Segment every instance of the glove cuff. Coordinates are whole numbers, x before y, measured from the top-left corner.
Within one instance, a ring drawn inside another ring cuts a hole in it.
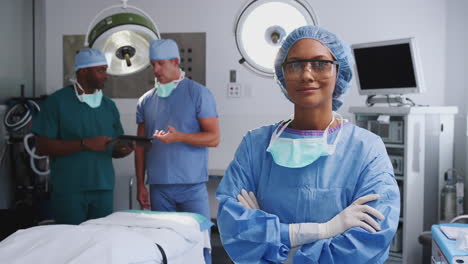
[[[289,224],[291,248],[292,247],[300,246],[302,245],[311,243],[319,239],[319,227],[318,229],[319,224],[317,223],[300,223],[296,224]]]

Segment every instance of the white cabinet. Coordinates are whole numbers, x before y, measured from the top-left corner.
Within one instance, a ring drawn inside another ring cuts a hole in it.
[[[453,167],[454,121],[454,116],[458,111],[456,107],[351,107],[350,112],[354,114],[355,124],[372,131],[383,139],[388,153],[394,167],[395,176],[400,188],[401,202],[400,220],[397,234],[393,241],[389,259],[386,263],[398,263],[413,264],[422,263],[422,246],[418,241],[418,236],[425,230],[430,230],[431,225],[438,223],[439,216],[440,190],[443,186],[443,173],[448,169]]]

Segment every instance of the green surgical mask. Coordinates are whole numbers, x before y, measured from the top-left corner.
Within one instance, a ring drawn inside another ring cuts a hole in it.
[[[92,108],[96,108],[100,106],[102,101],[103,94],[101,89],[96,89],[96,91],[92,94],[86,94],[84,90],[79,83],[79,82],[74,79],[70,79],[70,80],[73,84],[75,92],[76,95],[79,101],[85,103]],[[77,88],[83,91],[81,95],[77,93]]]
[[[155,86],[156,90],[156,94],[160,97],[165,98],[171,95],[172,92],[176,89],[179,82],[183,80],[185,76],[185,72],[181,70],[181,74],[179,79],[174,81],[169,82],[165,84],[163,84],[159,83],[156,79]]]
[[[271,153],[275,163],[281,166],[291,168],[301,168],[313,163],[322,156],[332,155],[335,152],[336,146],[341,136],[343,124],[343,118],[338,113],[334,113],[332,120],[324,132],[323,136],[320,138],[299,138],[295,139],[289,138],[280,138],[280,136],[284,130],[292,120],[292,119],[279,125],[272,135],[267,151]],[[334,144],[329,145],[327,142],[328,132],[330,126],[335,120],[335,114],[340,118],[341,124],[340,130]]]
[[[160,97],[164,97],[163,98],[170,96],[171,93],[176,89],[177,85],[175,82],[170,82],[165,84],[161,84],[158,82],[157,81],[155,86],[156,90],[156,94]]]

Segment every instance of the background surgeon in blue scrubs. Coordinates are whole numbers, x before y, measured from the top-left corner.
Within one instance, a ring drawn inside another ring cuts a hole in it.
[[[137,135],[149,137],[154,136],[152,147],[146,152],[142,149],[137,147],[135,151],[135,163],[137,179],[137,198],[142,207],[149,208],[156,211],[173,211],[198,213],[210,220],[210,213],[208,195],[206,184],[208,177],[208,147],[216,147],[219,142],[219,124],[214,97],[208,88],[190,79],[184,78],[185,73],[179,68],[180,55],[176,41],[166,39],[150,41],[150,59],[156,79],[156,86],[140,98],[137,107],[136,119],[138,124]],[[147,182],[150,186],[150,199],[144,181],[145,169],[147,173]]]
[[[294,105],[294,114],[290,119],[250,131],[244,137],[215,194],[220,203],[217,218],[223,244],[230,257],[237,263],[382,263],[388,258],[389,246],[398,226],[400,197],[392,166],[380,137],[345,120],[336,111],[342,104],[341,98],[348,88],[352,75],[351,67],[353,62],[349,47],[334,34],[322,28],[314,26],[305,26],[295,30],[285,39],[275,61],[275,76],[283,93]]]

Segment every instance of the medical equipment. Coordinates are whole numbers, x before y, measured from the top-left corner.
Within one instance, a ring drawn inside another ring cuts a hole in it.
[[[235,22],[234,34],[237,48],[241,56],[239,62],[257,74],[268,77],[273,77],[274,60],[277,52],[287,35],[296,28],[306,25],[318,25],[318,18],[314,11],[307,1],[301,0],[253,0],[248,2],[241,10]]]
[[[25,150],[29,154],[30,158],[30,165],[33,172],[40,176],[45,176],[49,175],[50,171],[48,167],[49,167],[49,157],[47,156],[40,156],[36,154],[36,148],[34,147],[30,148],[30,139],[34,137],[34,133],[30,133],[25,136],[24,137],[23,141]],[[42,163],[38,166],[46,167],[44,168],[39,168],[36,164],[36,160],[40,161],[45,160],[45,163],[46,164]],[[45,187],[47,191],[47,176],[45,179],[46,182]]]
[[[379,120],[383,123],[397,121],[402,121],[402,143],[384,143],[389,156],[401,156],[403,173],[399,175],[394,167],[395,178],[399,186],[401,197],[401,206],[399,224],[401,231],[401,253],[390,252],[390,258],[397,263],[430,263],[423,257],[424,253],[418,238],[424,230],[430,230],[431,225],[440,223],[440,193],[443,186],[443,173],[453,165],[454,128],[455,116],[458,111],[457,107],[351,107],[350,112],[354,113],[356,124],[364,128],[368,128],[368,121]],[[392,166],[395,167],[395,160],[391,158]],[[429,250],[427,250],[427,257],[429,257]]]
[[[456,208],[457,216],[462,215],[464,212],[464,177],[459,177],[457,178],[456,187]]]
[[[13,130],[15,136],[23,136],[25,132],[23,131],[31,128],[25,128],[25,127],[30,124],[34,112],[41,111],[39,106],[34,100],[27,99],[18,101],[12,100],[10,109],[6,113],[3,122],[8,131],[12,132]],[[22,132],[23,127],[24,129]]]
[[[400,39],[358,44],[352,45],[352,47],[356,63],[355,66],[358,89],[360,95],[382,95],[397,94],[418,93],[423,92],[425,87],[423,82],[422,69],[418,52],[418,47],[415,38]]]
[[[8,108],[4,116],[3,120],[6,130],[6,143],[2,151],[5,156],[9,155],[8,159],[3,159],[9,161],[11,170],[11,184],[9,188],[12,188],[12,201],[7,205],[11,215],[23,219],[16,219],[10,223],[22,223],[17,228],[26,228],[50,217],[47,203],[48,199],[49,161],[47,156],[40,156],[36,154],[35,141],[34,135],[31,132],[32,119],[35,114],[40,111],[40,102],[43,98],[32,98],[20,97],[11,99],[7,102]]]
[[[404,121],[391,121],[387,123],[381,122],[377,120],[369,120],[367,123],[367,129],[372,132],[380,136],[385,143],[403,143]]]
[[[121,0],[122,4],[109,6],[98,13],[91,22],[86,33],[84,47],[90,47],[101,50],[105,55],[109,66],[107,72],[111,75],[121,76],[127,75],[141,71],[149,66],[149,41],[155,39],[160,39],[159,31],[151,17],[145,11],[133,6],[127,5],[128,0]],[[126,13],[117,13],[107,16],[96,23],[96,20],[102,15],[112,9],[120,9]],[[136,11],[140,14],[134,13],[127,13],[131,9]]]
[[[6,113],[3,121],[9,135],[13,160],[16,164],[16,168],[15,179],[18,189],[26,189],[33,190],[37,184],[41,185],[47,182],[47,175],[49,174],[48,165],[48,156],[39,156],[35,154],[35,147],[30,147],[32,141],[34,143],[33,135],[31,132],[31,124],[33,115],[41,110],[39,104],[32,99],[20,99],[18,100],[12,100],[12,105]],[[47,183],[44,187],[47,192]],[[24,159],[18,159],[18,157],[23,157]],[[32,170],[32,173],[27,171]]]
[[[452,219],[450,223],[446,224],[437,225],[433,225],[431,228],[432,238],[433,236],[432,245],[432,264],[449,264],[468,263],[468,251],[462,250],[457,247],[457,241],[460,237],[461,233],[468,231],[468,224],[454,223],[459,220],[468,218],[466,214]],[[461,241],[458,241],[460,245]]]
[[[441,191],[441,206],[440,219],[442,223],[450,220],[459,215],[463,214],[463,205],[464,189],[463,177],[459,175],[456,169],[449,169],[444,173],[444,177],[445,183]]]
[[[389,157],[391,161],[394,171],[395,175],[403,175],[404,171],[404,160],[402,156],[390,155],[389,156]]]
[[[355,68],[359,94],[364,95],[368,95],[366,102],[367,106],[372,106],[376,103],[395,103],[399,106],[409,105],[413,106],[417,105],[411,100],[403,95],[409,93],[419,93],[424,92],[425,88],[423,81],[422,70],[416,43],[415,38],[400,39],[368,43],[356,44],[352,46],[356,63]],[[378,95],[384,95],[379,98]]]

